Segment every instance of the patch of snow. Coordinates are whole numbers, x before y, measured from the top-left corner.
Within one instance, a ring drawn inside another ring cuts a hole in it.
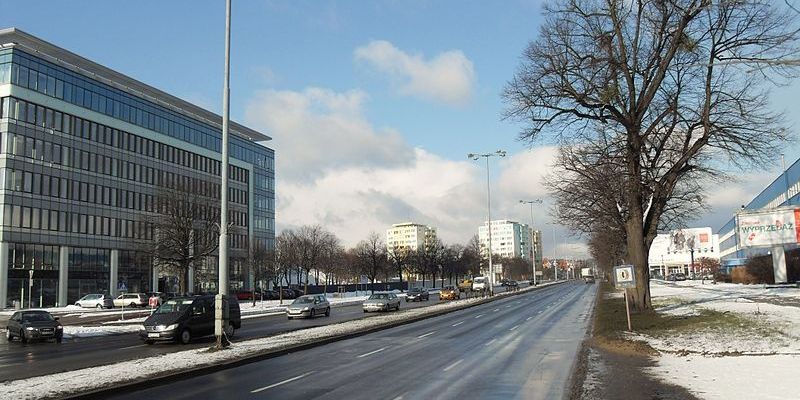
[[[91,326],[87,327],[81,326],[64,326],[63,330],[64,338],[68,339],[93,337],[131,333],[137,332],[141,329],[141,325],[135,325],[109,326]]]

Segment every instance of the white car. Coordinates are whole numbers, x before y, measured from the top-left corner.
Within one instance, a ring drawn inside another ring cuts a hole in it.
[[[119,295],[113,302],[114,307],[144,307],[148,306],[149,298],[143,293],[129,293]]]
[[[99,309],[106,308],[114,308],[113,300],[111,297],[103,294],[89,294],[76,301],[75,305],[79,307],[88,308],[95,308]]]
[[[474,278],[472,284],[472,290],[475,291],[480,291],[487,290],[489,285],[488,278],[486,277],[480,276]]]

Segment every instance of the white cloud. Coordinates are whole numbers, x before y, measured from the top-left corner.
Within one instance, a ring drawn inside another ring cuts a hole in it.
[[[366,62],[377,70],[388,75],[396,86],[399,93],[444,103],[450,105],[463,105],[471,99],[475,77],[473,63],[459,50],[452,50],[444,52],[429,60],[424,59],[422,55],[411,55],[399,49],[387,41],[371,41],[370,43],[355,50],[355,60]]]
[[[362,113],[366,95],[361,91],[336,92],[326,89],[311,88],[301,91],[264,91],[254,98],[247,109],[248,123],[274,137],[277,165],[277,231],[307,224],[321,224],[341,238],[346,245],[352,246],[373,231],[382,234],[393,223],[412,221],[436,226],[444,243],[466,243],[486,217],[486,177],[484,163],[462,160],[454,161],[409,145],[396,130],[375,128]],[[554,148],[541,148],[511,155],[500,162],[492,158],[492,191],[493,219],[506,218],[528,223],[529,208],[517,202],[521,199],[543,198],[546,202],[535,210],[536,227],[545,231],[545,254],[551,254],[552,229],[544,225],[549,221],[546,193],[541,185],[541,178],[555,153]],[[580,245],[572,245],[569,254],[577,254]],[[557,242],[563,242],[562,229],[558,227]]]

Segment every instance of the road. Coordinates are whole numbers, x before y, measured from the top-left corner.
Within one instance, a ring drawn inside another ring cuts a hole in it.
[[[136,333],[109,336],[65,340],[61,345],[50,342],[42,342],[23,344],[18,341],[8,343],[4,337],[0,338],[0,381],[12,380],[107,364],[188,349],[208,346],[213,343],[214,337],[201,338],[186,346],[171,344],[144,345]],[[346,321],[365,317],[360,304],[332,308],[331,316],[312,319],[287,320],[283,315],[262,317],[242,320],[242,329],[236,331],[235,340],[239,340],[270,336],[284,332]],[[438,304],[438,294],[431,294],[430,301],[402,303],[401,308],[413,308]]]
[[[112,397],[118,399],[169,398],[174,399],[219,398],[295,399],[329,398],[334,399],[558,399],[563,397],[577,351],[587,329],[596,292],[596,285],[566,283],[362,336],[202,376]]]

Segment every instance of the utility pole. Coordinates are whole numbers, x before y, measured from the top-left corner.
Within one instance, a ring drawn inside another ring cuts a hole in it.
[[[531,222],[530,231],[530,243],[531,250],[530,254],[532,269],[533,277],[532,282],[535,287],[537,283],[536,279],[535,256],[535,251],[534,247],[535,243],[534,236],[535,236],[534,229],[533,204],[542,204],[542,199],[537,199],[533,200],[518,200],[522,204],[530,204],[530,218]]]
[[[228,326],[228,314],[229,310],[227,302],[228,288],[228,187],[229,152],[228,146],[229,136],[229,106],[230,90],[229,86],[230,76],[230,50],[231,0],[226,0],[225,54],[224,70],[222,134],[221,191],[221,206],[219,244],[219,252],[218,293],[215,299],[215,326],[216,348],[220,349],[228,344],[229,339],[225,335],[224,329]]]
[[[488,247],[489,278],[489,295],[492,296],[494,289],[494,275],[492,259],[492,237],[491,214],[490,178],[489,167],[489,157],[497,156],[502,157],[506,157],[506,152],[502,150],[498,150],[493,153],[478,154],[470,153],[467,157],[475,161],[481,158],[486,158],[487,184],[487,211]]]

